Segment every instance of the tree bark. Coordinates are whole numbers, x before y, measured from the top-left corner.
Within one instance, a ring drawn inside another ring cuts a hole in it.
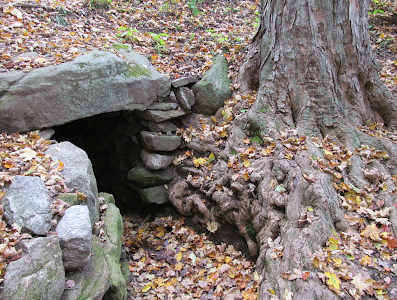
[[[290,1],[262,0],[261,5],[261,25],[248,52],[247,59],[240,72],[240,82],[244,93],[258,89],[256,101],[248,113],[246,126],[253,132],[258,129],[276,139],[280,137],[280,130],[296,130],[298,136],[330,137],[333,142],[343,144],[353,152],[362,144],[370,144],[394,154],[397,150],[395,144],[368,136],[356,129],[369,121],[380,122],[392,127],[396,126],[397,101],[380,81],[378,73],[379,68],[370,46],[367,18],[368,1],[350,0],[325,1],[313,0],[300,0]],[[286,291],[292,291],[295,299],[331,299],[337,297],[317,280],[310,280],[304,283],[290,282],[280,277],[281,271],[306,268],[311,269],[310,257],[328,238],[333,230],[342,232],[347,230],[338,195],[332,187],[332,176],[319,172],[309,160],[309,155],[319,155],[317,150],[308,146],[308,150],[295,156],[293,160],[286,159],[281,151],[275,154],[259,187],[259,200],[263,206],[265,223],[257,236],[260,246],[260,255],[258,259],[258,267],[264,266],[264,278],[260,298],[269,299],[268,289],[277,290],[282,297]],[[273,215],[277,213],[280,219],[280,206],[275,204],[275,198],[279,197],[268,185],[274,179],[290,188],[284,197],[278,235],[270,235],[266,232]],[[352,182],[362,189],[368,182],[363,175],[364,164],[353,156],[352,161],[343,181]],[[269,236],[273,238],[279,237],[284,248],[283,261],[271,259],[265,240]],[[300,214],[307,205],[315,206],[317,219],[311,224],[301,229],[297,225]],[[396,162],[392,160],[385,165],[378,166],[384,174],[396,174]],[[396,226],[395,198],[388,196],[387,201],[392,210],[392,223]],[[312,174],[316,181],[309,184],[301,174]],[[282,176],[277,175],[278,168],[282,170]]]
[[[191,181],[189,194],[198,193],[216,220],[224,220],[237,226],[241,235],[246,239],[252,256],[257,256],[257,267],[263,275],[260,299],[320,299],[353,298],[351,291],[332,292],[318,276],[312,261],[314,254],[323,247],[334,232],[341,234],[354,231],[344,217],[349,213],[342,207],[343,193],[335,187],[342,184],[355,187],[360,193],[373,184],[368,174],[368,169],[375,168],[382,174],[389,190],[397,188],[389,175],[397,174],[397,146],[389,139],[381,139],[367,134],[357,128],[370,122],[383,123],[391,129],[397,126],[397,101],[379,79],[377,62],[372,53],[369,39],[367,17],[368,1],[356,0],[262,0],[260,27],[249,49],[239,74],[240,92],[245,95],[257,91],[255,103],[247,112],[238,115],[233,122],[224,150],[217,154],[217,162],[211,172],[205,171],[211,181]],[[274,147],[272,155],[251,158],[251,165],[247,170],[251,178],[234,177],[235,171],[230,166],[230,152],[245,147],[244,138],[259,134],[266,142]],[[363,144],[387,152],[391,159],[367,161],[359,155],[358,150]],[[381,199],[391,211],[391,227],[393,231],[397,229],[396,207],[397,201],[393,193],[375,194],[375,200]],[[327,161],[327,149],[344,155],[348,164],[339,161],[336,167],[324,167],[318,162]],[[284,272],[291,272],[295,269],[310,272],[309,279],[287,280],[280,275]],[[283,249],[281,257],[275,258],[275,248]],[[307,222],[308,210],[313,211],[311,219]],[[352,268],[358,270],[362,267],[352,264]],[[251,226],[255,233],[254,238],[250,232]]]

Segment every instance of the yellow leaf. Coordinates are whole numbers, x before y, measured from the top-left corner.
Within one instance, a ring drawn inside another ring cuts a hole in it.
[[[247,160],[244,160],[243,163],[244,167],[246,167],[246,168],[250,166],[251,162]]]
[[[151,282],[149,283],[143,287],[142,292],[144,293],[148,291],[152,288],[153,283]]]
[[[329,245],[329,247],[328,247],[330,251],[333,251],[338,249],[339,245],[339,240],[332,237],[330,237],[328,241]]]
[[[180,252],[176,255],[176,259],[178,262],[181,261],[183,255],[182,252]]]
[[[269,288],[268,291],[270,294],[275,295],[276,295],[276,293],[273,289]]]
[[[341,282],[337,275],[333,273],[329,272],[325,272],[325,276],[327,277],[327,284],[331,287],[336,288],[334,289],[339,290],[340,288],[340,284]]]
[[[307,208],[308,211],[313,212],[314,210],[314,208],[310,206]]]
[[[334,266],[336,267],[340,267],[342,263],[343,262],[341,258],[334,257],[332,258]]]
[[[378,229],[375,223],[371,223],[373,224],[367,226],[361,233],[362,236],[372,239],[374,241],[381,242],[382,240],[379,235],[380,235],[381,231],[382,230]]]
[[[201,157],[199,158],[193,158],[193,163],[195,166],[196,167],[202,166],[205,165],[206,161],[207,163],[207,158]]]
[[[215,156],[212,152],[211,153],[208,158],[208,163],[210,163],[214,160],[215,160],[216,157]]]
[[[367,266],[371,264],[372,262],[372,258],[367,255],[364,255],[361,259],[360,261],[363,266]]]
[[[331,151],[324,149],[323,150],[323,151],[325,155],[326,158],[332,158],[333,154]]]

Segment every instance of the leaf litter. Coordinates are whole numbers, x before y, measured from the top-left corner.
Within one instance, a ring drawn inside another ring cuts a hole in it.
[[[256,271],[253,263],[244,258],[241,252],[235,250],[233,246],[224,243],[217,245],[210,241],[205,234],[198,234],[184,224],[184,219],[173,220],[170,216],[141,224],[135,223],[128,218],[124,218],[124,226],[123,249],[127,254],[132,279],[128,288],[130,295],[135,299],[224,299],[228,296],[238,299],[258,299],[260,277]]]
[[[34,68],[66,62],[94,48],[111,51],[113,44],[128,42],[139,52],[147,56],[158,70],[176,78],[189,74],[200,76],[210,67],[212,56],[223,52],[230,65],[230,76],[234,79],[246,45],[253,33],[252,27],[257,24],[257,1],[239,1],[239,7],[230,6],[227,0],[221,8],[212,3],[200,3],[199,10],[194,13],[187,1],[176,0],[164,1],[113,1],[109,9],[101,11],[83,5],[82,1],[65,0],[53,1],[38,0],[24,6],[13,0],[1,5],[0,36],[4,46],[0,60],[2,71],[17,69],[28,71]],[[385,151],[364,144],[353,152],[326,139],[309,141],[323,150],[323,158],[311,158],[314,166],[333,176],[335,188],[346,211],[345,217],[355,231],[333,233],[325,246],[314,254],[312,260],[320,279],[339,296],[359,299],[367,294],[380,299],[392,299],[388,292],[395,287],[397,272],[396,239],[390,228],[390,208],[386,207],[381,193],[397,194],[396,189],[388,190],[387,179],[376,169],[369,166],[362,171],[370,183],[365,189],[359,189],[345,180],[344,171],[353,155],[359,155],[364,164],[390,159]],[[129,288],[131,294],[144,299],[167,299],[168,295],[188,299],[196,296],[205,299],[220,299],[229,292],[242,299],[257,299],[260,280],[252,265],[230,246],[213,244],[183,225],[183,219],[175,221],[167,218],[155,220],[140,227],[125,219],[124,249],[130,257],[129,263],[133,278]],[[293,159],[297,151],[305,150],[307,140],[291,131],[282,133],[278,142],[264,136],[244,139],[245,148],[236,149],[227,164],[235,173],[234,179],[241,177],[249,181],[251,160],[272,155],[280,142],[286,158]],[[187,142],[196,139],[210,139],[215,147],[223,148],[232,120],[252,107],[256,95],[239,95],[238,84],[234,82],[235,95],[225,103],[221,118],[212,118],[212,123],[201,121],[201,127],[180,129],[178,133]],[[43,167],[34,165],[42,156],[36,148],[16,149],[24,163],[20,166],[15,164],[15,155],[2,157],[1,184],[9,184],[15,174],[45,177],[49,190],[60,190],[64,188],[56,173],[62,169],[62,162],[49,163],[56,168],[49,171],[57,179],[52,181],[47,178]],[[387,54],[396,52],[394,27],[375,22],[371,32],[374,48],[383,65],[382,80],[395,94],[397,82],[397,62]],[[18,258],[19,253],[14,247],[22,235],[18,226],[10,227],[1,219],[0,270],[1,281],[7,262]],[[173,161],[177,165],[191,158],[196,169],[204,169],[207,174],[203,182],[210,182],[212,163],[217,158],[213,151],[199,158],[190,150]],[[364,133],[396,143],[397,133],[386,130],[382,124],[375,123],[358,128]],[[307,271],[295,270],[279,274],[288,280],[307,279],[315,275]],[[312,222],[316,210],[308,206],[308,211],[299,219],[299,225]],[[274,249],[273,259],[283,258],[283,249],[269,241]],[[55,201],[54,210],[61,214],[65,209],[65,204]],[[382,18],[390,18],[395,10],[392,2]],[[316,181],[311,174],[302,174],[308,182]],[[284,299],[292,299],[292,292],[285,290]],[[190,181],[200,181],[200,175],[189,176]],[[371,13],[375,14],[376,6],[373,0]],[[397,185],[397,173],[390,179]],[[215,224],[207,224],[210,230],[216,230]],[[274,186],[281,194],[284,187]],[[275,290],[269,289],[270,295],[275,295]]]

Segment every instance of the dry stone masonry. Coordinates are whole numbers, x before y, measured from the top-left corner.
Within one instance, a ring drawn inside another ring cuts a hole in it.
[[[145,57],[135,52],[128,45],[115,45],[114,53],[97,51],[79,57],[69,63],[32,70],[28,73],[17,71],[0,74],[0,132],[24,132],[39,129],[42,136],[57,138],[66,142],[52,144],[45,153],[63,164],[62,175],[69,190],[66,194],[48,195],[43,180],[36,177],[16,176],[11,185],[2,189],[6,192],[3,201],[5,218],[10,225],[15,223],[31,234],[33,238],[20,241],[19,246],[23,249],[20,260],[12,261],[8,266],[4,280],[4,288],[0,293],[1,299],[127,299],[127,274],[122,272],[121,241],[123,228],[121,215],[117,206],[138,208],[133,202],[137,199],[142,203],[162,204],[169,201],[167,186],[178,174],[173,165],[175,156],[185,151],[186,145],[176,133],[177,129],[190,120],[196,119],[202,114],[213,114],[230,95],[230,81],[227,77],[227,64],[224,58],[218,56],[214,65],[205,75],[201,82],[194,77],[183,77],[172,81],[155,70]],[[50,202],[57,198],[71,205],[59,220],[51,215]],[[114,191],[117,197],[117,205],[112,195],[98,192],[97,181],[102,191]]]

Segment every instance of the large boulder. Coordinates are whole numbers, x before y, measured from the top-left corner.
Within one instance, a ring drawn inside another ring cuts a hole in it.
[[[41,237],[29,240],[23,240],[18,244],[23,250],[21,258],[10,263],[7,268],[4,278],[4,286],[3,291],[0,295],[0,299],[26,300],[24,299],[60,299],[64,289],[65,279],[65,272],[63,267],[61,250],[58,237],[54,236],[48,237]]]
[[[99,220],[99,206],[97,185],[91,162],[86,153],[86,152],[68,141],[56,144],[50,145],[46,153],[47,154],[51,155],[54,160],[60,160],[64,166],[61,172],[65,179],[65,183],[68,188],[72,190],[74,189],[78,192],[83,193],[87,198],[87,203],[90,215],[91,223],[92,225]]]
[[[192,89],[195,95],[195,104],[192,108],[193,112],[209,115],[214,115],[218,109],[224,105],[224,101],[231,97],[231,91],[230,89],[231,81],[228,75],[228,65],[226,59],[222,56],[217,56],[212,67],[206,72],[201,80],[194,85]]]
[[[170,93],[170,79],[156,71],[145,57],[133,51],[127,46],[119,46],[118,51],[125,57],[123,59],[109,52],[97,51],[78,57],[71,62],[58,65],[35,69],[26,74],[21,71],[4,73],[0,74],[0,132],[21,132],[64,124],[71,121],[103,113],[127,110],[144,110],[158,99],[165,99]]]
[[[101,300],[109,289],[110,283],[109,279],[110,275],[109,269],[106,261],[104,252],[101,241],[97,236],[93,235],[92,238],[92,252],[90,261],[85,265],[83,269],[66,273],[67,278],[73,282],[74,286],[65,290],[61,298],[63,300],[76,300],[80,299]]]
[[[42,179],[38,177],[22,176],[15,176],[2,201],[4,209],[4,216],[8,223],[11,224],[16,223],[24,229],[38,235],[45,235],[49,230],[52,216],[51,213],[51,199],[47,192],[45,185]]]
[[[62,255],[64,267],[66,271],[74,270],[83,268],[88,263],[89,263],[91,251],[91,243],[92,229],[87,206],[83,205],[76,205],[68,208],[56,228],[56,231],[59,237],[62,250]]]

